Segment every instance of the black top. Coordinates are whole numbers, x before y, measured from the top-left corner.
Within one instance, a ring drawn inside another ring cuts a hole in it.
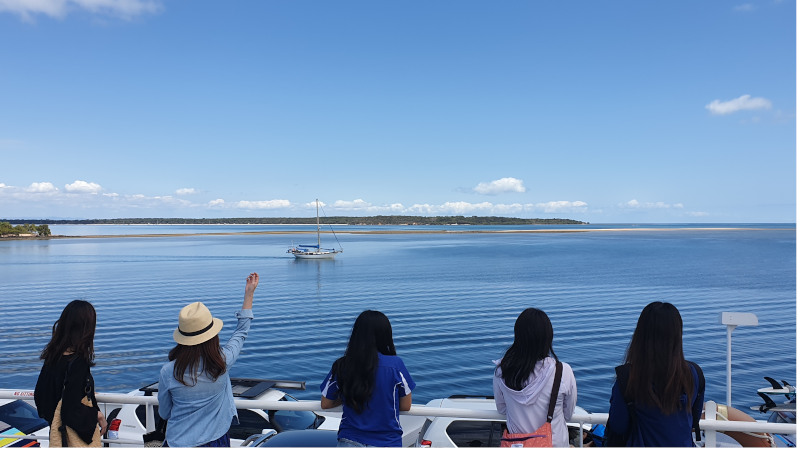
[[[94,382],[90,372],[90,366],[87,360],[79,356],[66,355],[59,358],[55,364],[49,365],[45,363],[42,368],[35,389],[34,398],[39,416],[52,424],[58,402],[62,400],[61,420],[63,424],[73,429],[84,442],[91,443],[94,432],[98,424],[98,408],[94,390]],[[85,395],[91,400],[93,406],[89,407],[81,403]]]

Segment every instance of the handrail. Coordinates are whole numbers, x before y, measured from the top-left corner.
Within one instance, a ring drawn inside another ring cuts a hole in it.
[[[11,439],[17,439],[38,440],[49,441],[50,437],[49,435],[28,435],[8,434],[4,434],[0,433],[0,440]],[[106,443],[121,444],[137,446],[142,447],[143,442],[139,440],[119,439],[101,438],[101,443]]]
[[[727,421],[705,419],[700,421],[700,429],[707,431],[735,431],[789,434],[796,434],[797,428],[795,424],[759,422]],[[505,420],[505,416],[493,410],[483,410],[430,407],[422,405],[412,405],[410,411],[401,411],[402,415],[438,417],[452,417],[497,420]],[[256,409],[302,411],[322,411],[320,401],[301,400],[296,402],[243,399],[236,398],[234,402],[238,409]],[[101,403],[137,404],[144,405],[154,405],[158,404],[157,396],[136,396],[127,394],[111,393],[97,393],[96,398]],[[569,423],[590,424],[605,424],[609,415],[605,413],[590,413],[588,414],[574,414]],[[27,390],[0,389],[0,399],[13,399],[32,400],[34,391]],[[325,410],[332,412],[341,412],[341,407]]]

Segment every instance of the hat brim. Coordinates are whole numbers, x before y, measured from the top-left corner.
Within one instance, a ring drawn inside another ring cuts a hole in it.
[[[201,334],[193,336],[186,336],[180,332],[179,328],[176,328],[173,334],[173,338],[178,344],[190,346],[200,344],[205,342],[217,335],[223,327],[223,321],[217,318],[212,318],[213,323],[211,328],[205,332]]]

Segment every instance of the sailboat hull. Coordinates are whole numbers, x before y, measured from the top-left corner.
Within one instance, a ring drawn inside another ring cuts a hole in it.
[[[306,252],[298,251],[296,252],[292,252],[296,259],[334,259],[335,255],[342,252],[337,251],[331,252]]]

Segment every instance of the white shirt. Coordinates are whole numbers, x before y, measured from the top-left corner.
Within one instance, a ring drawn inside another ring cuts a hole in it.
[[[510,433],[533,433],[546,422],[551,392],[555,375],[556,362],[551,356],[537,362],[525,386],[519,391],[508,388],[502,378],[501,369],[497,368],[493,381],[493,387],[496,406],[498,412],[507,416],[507,426]],[[554,447],[569,447],[569,439],[566,421],[571,419],[577,400],[577,392],[576,381],[571,367],[566,363],[562,363],[562,377],[554,412],[554,416],[551,422]],[[500,360],[494,362],[499,367]]]

